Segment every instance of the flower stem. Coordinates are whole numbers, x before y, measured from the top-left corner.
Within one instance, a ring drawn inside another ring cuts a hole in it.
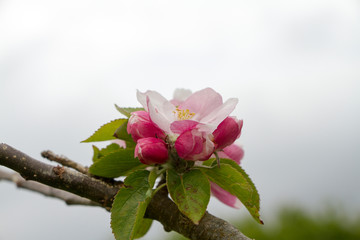
[[[214,154],[216,158],[217,162],[218,168],[220,168],[220,159],[217,152],[215,150]]]

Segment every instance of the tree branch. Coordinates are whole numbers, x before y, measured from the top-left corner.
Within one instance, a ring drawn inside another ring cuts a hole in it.
[[[0,164],[16,171],[26,180],[33,180],[55,188],[61,189],[91,200],[98,203],[106,209],[110,209],[115,195],[123,184],[116,184],[112,185],[100,180],[73,170],[62,167],[56,167],[40,162],[17,150],[5,144],[0,144]],[[233,226],[225,221],[214,216],[206,212],[205,215],[198,225],[196,225],[179,211],[177,207],[168,197],[164,188],[154,196],[149,205],[146,212],[145,217],[156,220],[163,224],[165,230],[168,231],[174,230],[187,237],[194,240],[250,240],[240,232]]]
[[[51,161],[54,161],[61,164],[62,165],[67,167],[72,168],[84,174],[88,174],[88,169],[80,164],[69,159],[63,156],[59,156],[55,154],[49,150],[41,152],[41,156]]]
[[[46,164],[34,159],[27,155],[5,144],[0,144],[0,165],[2,165],[12,169],[20,174],[25,180],[33,180],[44,184],[53,187],[64,190],[89,199],[100,204],[106,208],[110,208],[114,197],[119,189],[119,186],[112,186],[102,181],[70,169],[58,166],[56,167]]]
[[[23,178],[18,173],[14,172],[10,173],[10,172],[0,170],[0,180],[6,180],[10,182],[14,182],[17,186],[17,187],[37,192],[45,196],[60,199],[64,201],[68,205],[76,205],[97,206],[101,206],[100,204],[74,194],[58,189],[33,181],[27,181]]]

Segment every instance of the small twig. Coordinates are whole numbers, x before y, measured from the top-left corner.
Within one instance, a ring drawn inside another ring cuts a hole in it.
[[[54,161],[61,164],[61,165],[72,168],[84,174],[89,174],[88,172],[88,168],[83,166],[80,164],[71,160],[64,156],[60,156],[53,153],[52,151],[48,150],[46,151],[41,152],[41,156],[51,161]]]
[[[97,206],[102,207],[100,204],[90,200],[65,191],[61,190],[33,181],[27,181],[19,174],[15,172],[12,173],[5,171],[0,170],[0,181],[3,180],[14,182],[17,186],[17,187],[37,192],[45,196],[60,199],[64,201],[68,205],[76,205]]]

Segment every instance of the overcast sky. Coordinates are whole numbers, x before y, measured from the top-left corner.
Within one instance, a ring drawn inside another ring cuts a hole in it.
[[[102,124],[122,116],[113,107],[114,102],[120,106],[139,106],[136,100],[136,89],[143,91],[153,89],[170,99],[175,88],[187,88],[195,91],[210,86],[227,99],[235,96],[240,101],[233,115],[244,120],[243,134],[238,141],[245,149],[243,166],[255,183],[260,193],[263,219],[270,221],[273,210],[285,203],[291,203],[319,210],[326,201],[359,211],[360,147],[360,1],[309,1],[180,1],[80,1],[0,0],[0,140],[40,160],[40,151],[48,149],[87,165],[91,164],[91,144],[79,144]],[[13,184],[0,182],[0,240],[37,239],[111,239],[110,215],[102,209],[79,207],[68,207],[61,201],[46,198],[24,190],[16,189]],[[235,211],[212,198],[209,212],[226,219],[248,216],[245,210]],[[158,223],[145,239],[151,239],[162,230]]]

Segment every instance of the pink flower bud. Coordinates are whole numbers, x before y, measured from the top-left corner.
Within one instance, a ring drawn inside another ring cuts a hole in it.
[[[215,144],[216,142],[216,149],[222,149],[232,144],[236,139],[240,137],[243,121],[241,120],[237,120],[237,118],[235,117],[228,117],[220,123],[217,128],[213,133],[214,139]]]
[[[157,127],[151,120],[148,112],[144,111],[135,111],[137,112],[132,112],[131,116],[129,119],[127,127],[127,132],[131,135],[135,142],[137,142],[139,138],[156,137],[161,138],[165,138],[165,135],[162,130]]]
[[[196,129],[192,129],[184,132],[179,136],[175,142],[175,148],[177,152],[180,157],[186,160],[200,161],[204,161],[210,158],[210,157],[214,151],[214,143],[210,139],[208,134],[201,132]]]
[[[168,150],[166,145],[164,141],[161,139],[150,137],[146,138],[142,138],[137,141],[137,144],[135,148],[135,157],[138,157],[141,163],[149,165],[152,164],[162,164],[166,162],[168,158]]]

